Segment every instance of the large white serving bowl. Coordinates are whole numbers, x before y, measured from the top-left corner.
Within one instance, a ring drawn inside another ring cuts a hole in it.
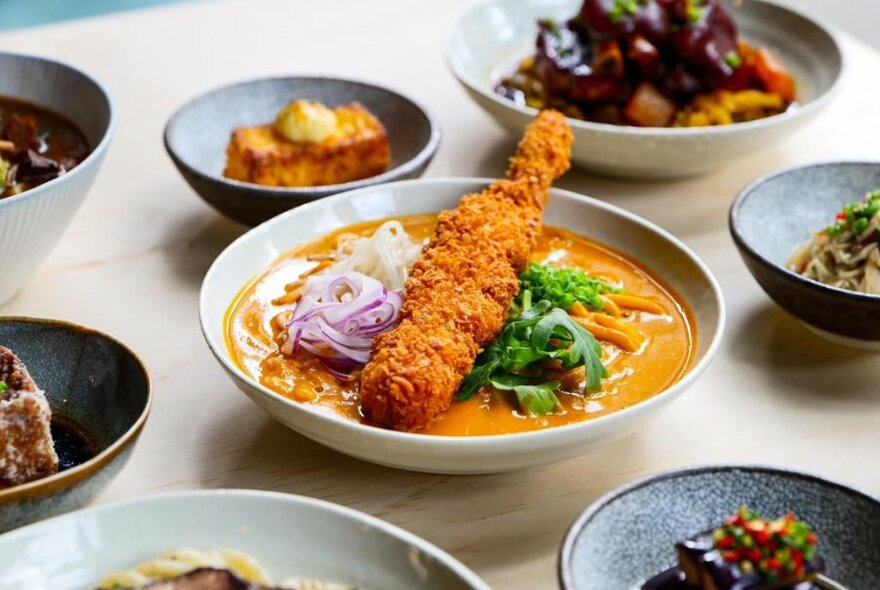
[[[217,258],[204,279],[200,299],[200,320],[205,339],[217,359],[238,387],[268,413],[292,429],[335,450],[369,461],[403,469],[441,473],[486,473],[516,470],[569,458],[637,429],[642,422],[653,416],[692,385],[713,358],[721,339],[725,315],[721,291],[709,270],[685,245],[663,230],[619,208],[570,192],[554,189],[544,218],[547,225],[559,226],[598,241],[630,255],[659,275],[686,300],[694,312],[699,335],[696,357],[692,368],[681,380],[657,396],[625,410],[590,421],[528,433],[469,437],[451,437],[398,432],[353,422],[306,404],[294,402],[264,387],[240,370],[231,359],[224,338],[224,315],[239,290],[281,254],[339,228],[368,220],[436,212],[454,207],[465,193],[481,191],[489,179],[449,179],[405,181],[345,193],[297,208],[260,225],[234,242]]]
[[[16,196],[0,200],[0,305],[14,295],[55,246],[70,223],[86,196],[106,153],[114,127],[114,111],[109,94],[98,81],[72,66],[38,57],[0,52],[0,94],[33,103],[62,114],[78,126],[87,138],[92,151],[84,161],[69,172],[42,185]]]
[[[757,121],[720,127],[682,129],[621,126],[568,119],[574,131],[573,160],[583,167],[615,176],[653,178],[687,176],[712,171],[739,156],[765,148],[790,136],[818,114],[839,91],[844,71],[844,54],[834,31],[819,20],[792,9],[761,0],[721,0],[733,15],[743,37],[760,45],[770,47],[781,56],[797,80],[799,107],[787,113]],[[466,8],[452,26],[446,45],[447,65],[473,99],[502,125],[519,135],[536,114],[536,110],[519,106],[494,92],[493,87],[501,76],[514,70],[519,60],[534,52],[538,19],[568,20],[578,13],[582,0],[481,0]]]
[[[473,572],[443,551],[412,534],[376,518],[345,507],[305,497],[277,493],[231,490],[168,493],[74,512],[0,536],[0,590],[80,590],[96,588],[104,576],[179,548],[213,549],[220,548],[240,550],[257,559],[275,583],[294,577],[324,579],[368,589],[423,590],[491,590]]]

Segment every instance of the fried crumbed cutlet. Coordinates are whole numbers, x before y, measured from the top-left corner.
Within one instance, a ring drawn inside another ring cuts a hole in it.
[[[481,193],[464,196],[455,209],[441,213],[436,230],[422,256],[415,264],[406,285],[400,325],[374,340],[371,359],[362,372],[360,394],[364,413],[371,420],[396,429],[411,431],[423,428],[448,409],[463,378],[471,371],[476,355],[497,336],[506,321],[509,308],[519,289],[518,274],[525,268],[541,228],[541,217],[551,183],[569,169],[572,133],[563,115],[555,111],[543,111],[529,127],[510,163],[507,179],[494,183]]]
[[[381,122],[360,104],[354,103],[334,108],[339,132],[319,142],[292,141],[281,135],[272,124],[238,129],[233,132],[227,148],[227,163],[224,174],[227,178],[269,186],[302,187],[338,184],[375,176],[388,170],[391,160],[390,149],[386,131]]]
[[[0,346],[0,381],[5,382],[6,388],[0,395],[0,489],[25,483],[54,474],[58,471],[58,458],[55,452],[50,428],[51,422],[51,412],[44,393],[36,384],[21,361],[7,348]]]

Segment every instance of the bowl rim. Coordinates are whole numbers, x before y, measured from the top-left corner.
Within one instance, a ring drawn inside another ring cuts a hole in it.
[[[749,0],[744,6],[758,4],[771,7],[784,13],[793,14],[813,24],[830,39],[840,65],[829,88],[813,100],[782,113],[761,119],[724,126],[678,128],[672,127],[643,127],[586,121],[565,117],[575,131],[586,131],[606,133],[610,135],[631,136],[646,138],[671,137],[702,137],[721,134],[745,133],[752,130],[806,117],[824,108],[839,94],[850,71],[849,58],[838,29],[825,19],[808,10],[765,0]],[[461,11],[447,30],[444,43],[444,55],[447,67],[458,81],[469,90],[507,110],[533,118],[541,111],[531,107],[522,107],[502,97],[483,84],[473,84],[457,66],[453,54],[454,40],[466,21],[477,11],[488,5],[502,5],[506,3],[515,3],[516,0],[475,0]]]
[[[489,447],[501,442],[508,444],[525,444],[557,439],[569,433],[594,428],[602,424],[613,424],[632,414],[640,413],[672,399],[690,387],[710,365],[720,348],[726,324],[726,306],[721,288],[708,266],[687,246],[675,236],[651,222],[628,211],[595,198],[553,187],[551,194],[574,200],[585,201],[590,205],[624,218],[658,235],[694,264],[705,278],[718,309],[717,328],[702,357],[677,381],[655,395],[634,405],[601,417],[546,429],[516,433],[473,436],[448,436],[397,431],[363,424],[289,399],[267,388],[246,374],[232,362],[224,341],[215,343],[209,334],[209,326],[216,320],[207,316],[206,304],[210,286],[225,264],[227,258],[245,242],[266,235],[271,227],[312,208],[327,207],[335,203],[354,198],[370,191],[437,185],[449,186],[464,194],[472,184],[488,185],[498,179],[473,177],[434,177],[394,182],[347,192],[306,204],[281,214],[246,232],[226,247],[217,257],[205,275],[199,295],[199,318],[203,336],[211,352],[223,368],[236,379],[248,384],[261,395],[282,403],[294,412],[301,412],[354,434],[382,439],[393,444],[423,443],[440,446],[447,450]],[[253,276],[257,276],[261,269],[255,269]]]
[[[255,191],[266,197],[272,198],[329,196],[344,191],[349,191],[379,183],[384,183],[412,173],[430,162],[437,150],[442,139],[442,132],[437,121],[422,104],[408,96],[390,88],[358,79],[316,75],[282,75],[250,79],[217,86],[202,92],[189,99],[176,109],[166,122],[163,133],[163,142],[167,153],[175,163],[205,181],[223,184],[241,190]],[[172,138],[173,128],[191,107],[208,96],[260,83],[271,82],[306,82],[304,81],[323,83],[345,83],[380,91],[409,103],[416,108],[427,121],[430,132],[427,142],[414,156],[378,175],[343,183],[310,187],[276,187],[230,179],[220,175],[207,174],[186,161],[174,146]]]
[[[811,293],[820,294],[847,300],[854,303],[880,305],[880,295],[856,292],[828,285],[805,277],[767,258],[756,250],[749,242],[741,231],[740,226],[742,211],[746,204],[764,184],[781,177],[799,173],[806,170],[855,165],[861,167],[875,167],[880,169],[880,161],[860,160],[841,160],[808,163],[789,167],[766,174],[748,184],[735,199],[729,211],[728,220],[729,231],[736,245],[750,257],[769,270]]]
[[[82,173],[85,169],[90,167],[105,154],[114,135],[117,123],[117,113],[114,101],[108,89],[95,77],[83,70],[67,62],[36,55],[6,51],[0,51],[0,59],[11,58],[41,63],[68,70],[73,73],[80,76],[93,85],[106,100],[108,108],[108,120],[100,140],[90,151],[82,162],[72,169],[57,177],[36,187],[6,198],[0,198],[0,208],[24,201],[27,197],[39,195]],[[72,122],[79,128],[79,123],[66,113],[58,112]],[[45,105],[23,99],[45,109]]]
[[[32,499],[54,494],[62,489],[70,487],[94,475],[137,439],[151,411],[153,398],[151,380],[148,368],[139,356],[129,347],[115,338],[101,331],[68,321],[24,316],[0,316],[0,324],[16,323],[55,326],[66,330],[94,335],[113,343],[132,358],[143,373],[145,381],[145,402],[141,412],[131,426],[109,446],[87,461],[71,468],[46,477],[8,488],[0,489],[0,507],[25,499]]]
[[[191,500],[195,501],[207,499],[255,500],[260,503],[276,502],[302,507],[316,512],[320,511],[343,517],[347,520],[377,529],[381,532],[419,550],[445,566],[475,590],[492,590],[471,568],[445,550],[425,539],[399,526],[357,509],[325,500],[303,495],[272,491],[231,488],[182,490],[150,494],[99,505],[82,508],[0,534],[0,542],[21,535],[35,532],[39,534],[42,527],[49,531],[58,521],[71,520],[90,514],[112,513],[119,510],[135,509],[139,506]]]
[[[584,529],[595,516],[608,505],[632,492],[659,482],[682,477],[732,471],[744,471],[782,476],[810,481],[880,505],[880,498],[842,482],[812,472],[786,467],[757,463],[718,463],[666,470],[645,476],[621,485],[597,498],[573,521],[566,531],[557,559],[557,577],[562,590],[575,590],[572,563],[575,545]]]

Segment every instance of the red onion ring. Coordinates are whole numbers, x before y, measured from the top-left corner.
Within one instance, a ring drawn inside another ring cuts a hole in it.
[[[378,280],[357,272],[347,272],[342,274],[314,275],[307,279],[302,297],[295,307],[290,321],[286,326],[288,337],[281,350],[284,355],[291,356],[303,349],[320,358],[327,369],[338,379],[347,380],[355,369],[368,362],[373,338],[395,326],[403,303],[400,294],[389,290]]]

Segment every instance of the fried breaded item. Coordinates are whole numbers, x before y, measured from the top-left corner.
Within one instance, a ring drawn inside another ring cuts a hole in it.
[[[238,129],[234,131],[227,149],[227,163],[224,174],[227,178],[269,186],[302,187],[338,184],[375,176],[388,170],[391,159],[387,133],[381,122],[360,104],[354,103],[334,108],[338,131],[320,142],[304,141],[292,141],[280,134],[273,124]]]
[[[416,263],[407,282],[401,324],[374,340],[371,359],[362,372],[360,393],[363,411],[369,419],[395,429],[412,431],[422,428],[448,409],[463,378],[470,372],[478,352],[496,337],[506,321],[509,308],[519,289],[518,274],[525,268],[541,228],[541,217],[551,183],[569,169],[572,133],[563,115],[555,111],[543,111],[527,129],[508,170],[508,179],[496,182],[481,193],[464,196],[455,209],[440,214],[435,232],[422,256]]]
[[[0,489],[25,483],[54,474],[58,471],[58,461],[51,434],[51,413],[44,392],[39,389],[22,362],[7,348],[0,346],[0,381],[6,384],[6,390],[0,393]]]

